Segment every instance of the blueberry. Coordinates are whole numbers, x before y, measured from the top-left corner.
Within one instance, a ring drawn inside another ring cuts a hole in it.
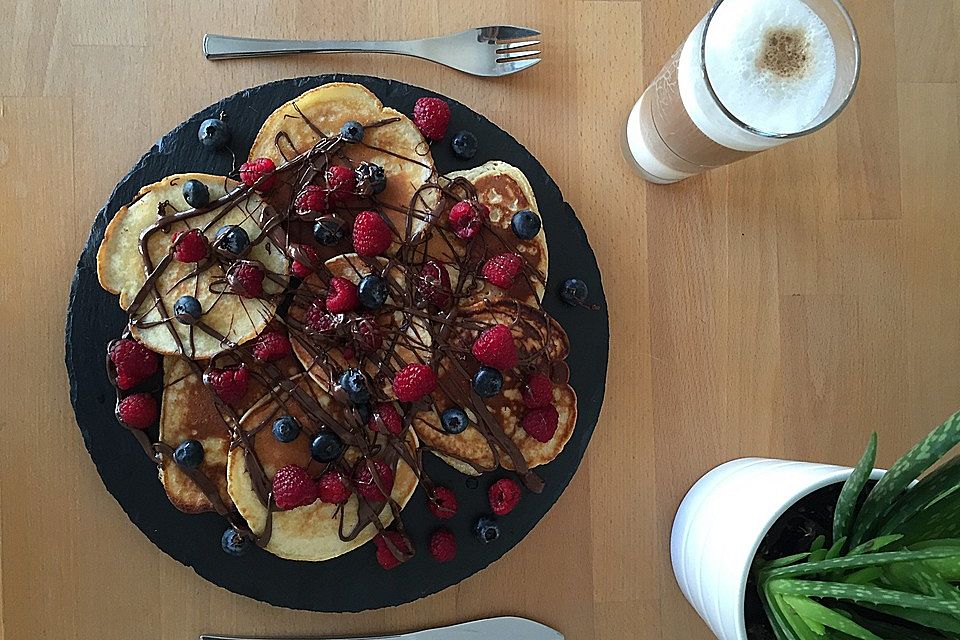
[[[216,239],[215,244],[224,251],[235,256],[241,255],[248,247],[250,243],[249,235],[242,227],[235,225],[228,225],[220,227],[216,233]]]
[[[349,142],[358,143],[362,141],[364,136],[364,127],[358,121],[348,120],[342,126],[340,132],[340,137]]]
[[[370,274],[363,277],[358,284],[358,295],[360,304],[364,307],[371,310],[376,310],[383,306],[388,296],[388,290],[386,281],[380,276],[374,274]]]
[[[340,375],[338,382],[339,387],[346,393],[351,404],[358,405],[369,402],[371,396],[368,387],[366,378],[360,370],[356,369],[348,369]]]
[[[192,179],[185,182],[182,187],[182,193],[186,202],[190,207],[197,208],[205,207],[209,202],[209,191],[207,186],[199,180]]]
[[[467,428],[469,420],[467,415],[464,410],[458,407],[453,407],[442,412],[441,419],[443,428],[447,433],[454,434],[460,434]]]
[[[311,457],[318,462],[325,463],[331,462],[337,459],[341,454],[344,448],[342,440],[332,431],[327,429],[322,429],[312,441],[310,447]]]
[[[223,120],[216,118],[210,118],[202,122],[199,128],[198,135],[199,141],[206,147],[214,149],[220,149],[226,146],[230,142],[231,134],[229,129]]]
[[[221,546],[223,551],[233,556],[240,556],[245,554],[249,548],[249,544],[247,540],[234,529],[230,528],[225,531],[221,539]]]
[[[511,220],[511,227],[515,235],[522,240],[529,240],[533,238],[540,232],[542,225],[540,217],[532,211],[524,209],[514,214]]]
[[[573,306],[581,306],[586,302],[588,295],[588,289],[586,284],[580,279],[572,278],[564,281],[561,286],[560,291],[561,299],[566,303]]]
[[[279,442],[288,443],[294,441],[299,435],[301,428],[296,419],[288,415],[284,415],[274,421],[272,428],[272,432],[274,436]]]
[[[383,167],[374,163],[362,162],[355,171],[358,189],[365,185],[369,188],[370,193],[374,194],[378,194],[384,191],[386,187],[386,177]]]
[[[173,454],[174,460],[177,465],[186,469],[196,469],[202,463],[204,456],[203,446],[200,442],[191,439],[183,441],[178,445]]]
[[[338,222],[331,220],[320,220],[315,223],[314,228],[314,236],[317,242],[325,246],[330,246],[335,245],[343,239],[344,233],[342,226]]]
[[[175,302],[173,308],[174,317],[181,323],[189,325],[193,324],[199,320],[202,314],[202,310],[200,302],[193,296],[189,295],[185,295],[178,298]]]
[[[493,517],[487,516],[481,516],[476,522],[473,530],[476,537],[482,544],[487,544],[496,540],[500,537],[500,529],[498,523]]]
[[[473,389],[479,397],[486,398],[492,397],[500,393],[503,385],[503,376],[497,369],[490,367],[481,367],[473,377],[472,382]]]
[[[368,424],[371,416],[371,408],[369,404],[360,404],[355,407],[360,422],[364,425]]]
[[[465,160],[471,159],[476,155],[478,147],[478,142],[476,136],[471,132],[466,130],[462,130],[455,135],[451,140],[451,147],[454,154],[457,158]]]

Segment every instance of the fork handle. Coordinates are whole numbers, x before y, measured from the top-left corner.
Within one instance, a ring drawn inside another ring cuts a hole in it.
[[[419,56],[410,41],[340,41],[267,39],[247,38],[207,34],[203,38],[203,51],[206,58],[210,60],[236,58],[271,56],[304,53],[333,53],[356,52],[388,53],[413,56]]]

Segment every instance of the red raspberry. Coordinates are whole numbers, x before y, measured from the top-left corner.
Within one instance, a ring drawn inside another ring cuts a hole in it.
[[[249,371],[245,365],[220,369],[214,369],[204,373],[204,382],[211,387],[217,396],[222,402],[229,403],[237,402],[245,396],[249,381]]]
[[[363,458],[357,462],[352,474],[352,478],[358,494],[370,502],[383,502],[392,491],[394,483],[394,472],[385,462],[379,459],[371,462],[376,471],[379,483],[375,481],[367,460]]]
[[[393,404],[384,402],[376,405],[372,412],[367,426],[373,431],[382,433],[383,429],[378,426],[381,422],[387,433],[394,435],[399,435],[403,430],[403,423],[402,418]]]
[[[460,238],[464,240],[470,240],[479,232],[485,221],[489,219],[489,209],[484,205],[478,202],[462,201],[454,205],[448,215],[448,220],[451,230]]]
[[[458,506],[456,496],[452,490],[445,486],[437,486],[428,500],[427,506],[431,513],[436,517],[440,519],[450,519],[456,514]]]
[[[306,312],[304,322],[307,328],[312,332],[321,334],[332,332],[340,325],[341,317],[326,310],[326,304],[323,298],[316,298]]]
[[[521,496],[521,491],[519,486],[513,479],[507,478],[503,478],[493,483],[488,490],[488,498],[490,506],[494,514],[501,516],[509,514],[519,503]]]
[[[290,355],[292,350],[290,342],[287,336],[277,331],[269,331],[260,335],[255,342],[253,346],[253,352],[254,356],[258,361],[266,363],[276,361],[284,358]]]
[[[383,343],[383,338],[380,327],[376,322],[372,316],[363,316],[354,324],[354,335],[357,345],[362,351],[369,352],[375,352],[381,348]]]
[[[511,288],[522,269],[522,260],[519,255],[510,253],[505,253],[493,257],[486,261],[482,267],[481,271],[481,275],[491,283],[503,289],[507,289]]]
[[[117,414],[120,420],[130,428],[144,430],[155,424],[158,416],[158,410],[156,401],[150,394],[140,393],[125,397],[118,403]]]
[[[306,185],[300,192],[295,199],[294,205],[297,211],[301,213],[312,212],[325,212],[328,208],[327,196],[326,192],[322,187],[315,185]]]
[[[445,134],[451,118],[451,112],[447,103],[440,98],[424,97],[416,101],[413,111],[413,121],[424,136],[429,139],[434,141],[442,139]]]
[[[243,298],[259,298],[263,293],[263,288],[264,272],[260,267],[252,263],[246,262],[240,262],[234,264],[230,269],[227,275],[227,280],[232,290]]]
[[[339,165],[332,165],[327,168],[325,175],[330,202],[337,202],[345,200],[353,193],[356,187],[356,179],[354,171],[345,166]]]
[[[308,245],[302,244],[298,246],[299,251],[306,257],[310,264],[296,260],[292,261],[291,269],[292,273],[299,278],[304,279],[313,273],[315,267],[319,266],[320,262],[319,257],[315,249]]]
[[[424,264],[416,283],[417,291],[423,300],[440,308],[446,308],[450,303],[452,292],[449,273],[445,265],[435,260],[430,260]]]
[[[174,244],[174,257],[177,261],[185,263],[195,263],[204,260],[208,254],[208,244],[206,239],[202,232],[198,229],[192,229],[186,232],[180,231],[176,232],[171,236]]]
[[[340,277],[333,277],[330,281],[327,295],[325,303],[327,310],[333,313],[345,313],[355,310],[359,305],[357,286],[348,280]]]
[[[549,405],[545,407],[531,410],[524,417],[522,421],[522,426],[526,433],[539,442],[545,443],[552,439],[557,429],[559,416],[556,407]]]
[[[333,504],[340,504],[345,502],[351,497],[351,490],[347,479],[341,471],[337,470],[331,470],[322,474],[317,482],[319,499],[323,502]]]
[[[159,362],[159,356],[134,340],[126,338],[112,343],[109,349],[109,358],[116,370],[116,384],[120,389],[125,390],[129,389],[157,373]]]
[[[545,375],[541,373],[535,373],[530,376],[522,391],[522,398],[525,406],[530,409],[546,407],[552,403],[553,391],[553,385],[551,380]]]
[[[407,538],[398,532],[394,531],[383,531],[374,538],[374,542],[376,547],[376,558],[381,567],[388,571],[402,564],[402,560],[398,559],[391,548],[387,544],[386,540],[387,538],[402,556],[410,556],[413,552],[412,546]]]
[[[430,367],[424,364],[413,363],[407,365],[397,372],[393,380],[392,387],[398,399],[404,402],[415,402],[429,394],[436,388],[437,382],[436,374]]]
[[[457,548],[455,536],[451,531],[445,528],[442,528],[435,531],[431,536],[429,545],[430,553],[437,562],[442,563],[452,561],[456,556]]]
[[[304,468],[294,464],[289,464],[277,470],[274,476],[272,486],[273,497],[278,509],[287,510],[309,505],[318,499],[318,486],[309,475]]]
[[[256,184],[255,190],[262,192],[269,191],[276,183],[278,176],[273,173],[276,169],[276,165],[272,159],[264,157],[260,157],[250,161],[246,162],[241,165],[239,171],[241,180],[245,185],[253,187]],[[263,178],[262,182],[256,183]]]
[[[510,329],[506,325],[497,324],[481,333],[473,345],[471,351],[474,356],[480,363],[503,371],[514,367],[518,361],[517,349]]]
[[[380,215],[372,211],[362,211],[356,216],[353,227],[353,244],[355,252],[362,256],[376,256],[386,251],[392,243],[392,231]]]

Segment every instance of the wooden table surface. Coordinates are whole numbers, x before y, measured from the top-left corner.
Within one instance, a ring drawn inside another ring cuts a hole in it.
[[[872,429],[881,435],[880,462],[886,464],[956,407],[960,381],[960,175],[957,43],[960,3],[952,0],[847,0],[862,37],[864,69],[855,101],[832,126],[807,139],[675,186],[653,187],[630,174],[618,148],[623,118],[646,84],[708,6],[708,0],[383,1],[248,1],[0,0],[0,267],[3,272],[0,447],[0,637],[188,640],[203,631],[273,635],[389,632],[500,614],[521,614],[549,623],[572,639],[707,639],[708,632],[676,589],[667,554],[672,516],[684,491],[710,467],[740,455],[767,455],[852,464]],[[585,462],[562,499],[526,540],[489,569],[433,597],[401,607],[357,615],[328,615],[281,610],[219,589],[161,553],[132,525],[102,486],[74,424],[63,361],[63,325],[70,278],[94,217],[113,185],[158,137],[197,110],[239,89],[280,78],[334,71],[382,75],[436,89],[473,107],[516,135],[551,172],[586,228],[601,265],[610,309],[612,345],[605,407]],[[209,63],[201,57],[200,36],[206,31],[262,36],[379,38],[430,35],[496,22],[532,25],[543,31],[545,62],[528,72],[500,81],[469,77],[426,62],[386,57],[334,56]]]

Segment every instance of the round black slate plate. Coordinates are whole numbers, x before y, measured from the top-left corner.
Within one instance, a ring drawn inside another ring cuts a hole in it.
[[[320,611],[357,611],[405,603],[446,588],[483,569],[519,542],[555,503],[577,469],[596,424],[603,398],[608,352],[608,319],[598,266],[581,225],[546,171],[520,143],[482,116],[451,99],[451,134],[463,128],[473,131],[480,140],[480,150],[472,161],[459,161],[451,155],[447,139],[433,147],[437,168],[443,172],[473,167],[491,159],[503,159],[520,168],[532,183],[548,236],[550,253],[549,288],[544,305],[569,333],[571,382],[578,395],[579,418],[572,439],[557,460],[537,470],[547,483],[542,495],[525,492],[519,509],[501,519],[502,537],[493,544],[481,545],[471,535],[471,525],[478,516],[488,511],[486,488],[504,472],[470,480],[429,455],[425,463],[428,473],[438,482],[454,488],[460,503],[458,515],[447,523],[460,543],[456,560],[440,566],[426,551],[426,541],[438,521],[427,511],[422,491],[418,491],[402,514],[419,552],[413,560],[388,573],[377,566],[371,543],[331,561],[316,563],[287,561],[257,549],[240,558],[229,557],[219,549],[225,522],[214,514],[189,515],[179,512],[168,501],[152,465],[131,435],[118,425],[113,412],[114,392],[104,372],[105,345],[123,331],[125,319],[115,297],[102,290],[97,283],[95,256],[107,223],[141,188],[170,174],[191,171],[223,174],[232,170],[229,153],[208,153],[197,141],[198,124],[204,119],[225,112],[233,133],[231,148],[244,159],[262,122],[276,107],[309,89],[331,81],[360,82],[372,90],[384,104],[410,114],[416,98],[438,94],[399,82],[364,76],[328,75],[284,80],[245,90],[201,111],[160,139],[119,183],[95,221],[73,281],[66,322],[66,360],[74,409],[83,439],[105,485],[131,519],[162,551],[188,566],[209,581],[237,593],[280,606]],[[560,282],[573,275],[585,280],[599,311],[563,305],[556,292]]]

